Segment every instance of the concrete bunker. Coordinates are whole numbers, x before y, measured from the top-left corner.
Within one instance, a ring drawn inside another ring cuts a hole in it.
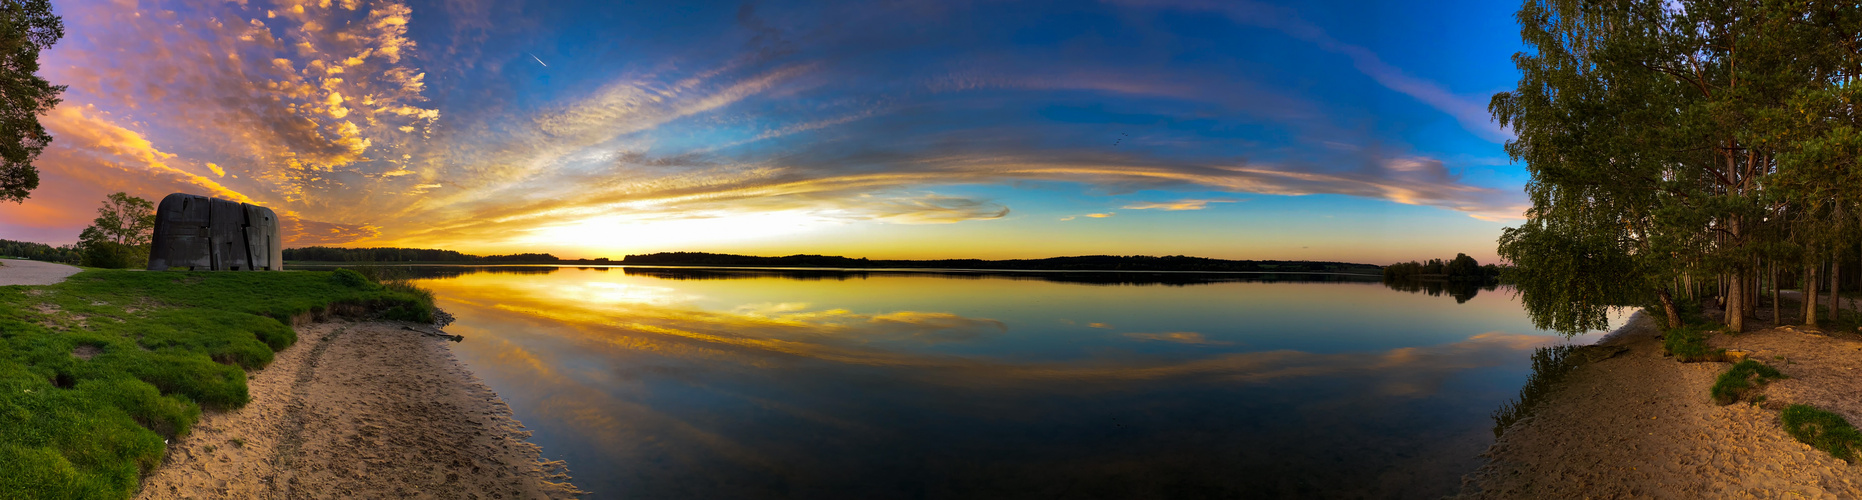
[[[283,270],[281,233],[277,216],[271,209],[255,205],[175,192],[167,196],[158,204],[148,270],[164,270],[174,268],[194,270]]]

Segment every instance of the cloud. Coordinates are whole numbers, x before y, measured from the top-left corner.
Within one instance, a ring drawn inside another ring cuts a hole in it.
[[[1295,38],[1311,43],[1324,50],[1344,55],[1351,59],[1355,68],[1385,87],[1416,99],[1455,118],[1464,129],[1490,141],[1503,142],[1514,138],[1512,131],[1499,125],[1488,111],[1485,97],[1456,95],[1432,81],[1413,76],[1399,68],[1384,62],[1373,50],[1339,41],[1317,26],[1299,17],[1292,9],[1248,0],[1221,1],[1203,0],[1117,0],[1124,4],[1219,12],[1239,23],[1277,30]]]
[[[1208,340],[1202,334],[1194,332],[1168,332],[1164,333],[1127,333],[1123,336],[1142,341],[1158,341],[1174,343],[1200,345],[1232,345],[1234,342]]]
[[[94,198],[121,188],[156,197],[172,190],[251,200],[300,221],[303,242],[473,247],[503,244],[598,218],[654,221],[795,214],[823,224],[954,224],[1010,218],[1013,199],[954,196],[957,187],[1012,185],[1027,181],[1075,183],[1095,192],[1176,189],[1282,195],[1343,195],[1449,209],[1490,220],[1514,220],[1524,210],[1518,193],[1465,184],[1440,160],[1366,137],[1298,96],[1263,85],[1225,65],[1130,63],[1173,60],[1166,42],[1102,43],[1107,56],[1062,57],[1067,48],[1010,46],[990,33],[950,38],[995,11],[990,5],[939,6],[907,15],[886,4],[822,10],[819,17],[753,15],[754,34],[730,18],[727,26],[678,26],[714,39],[680,51],[647,53],[638,64],[618,65],[584,55],[541,52],[557,82],[529,86],[541,68],[515,47],[536,41],[523,10],[491,2],[406,3],[392,0],[296,3],[161,0],[128,7],[83,1],[60,8],[74,35],[46,54],[45,71],[54,82],[71,85],[64,104],[47,121],[57,139],[40,162],[47,181],[32,201],[0,211],[35,228],[82,228]],[[1283,28],[1300,38],[1352,56],[1357,67],[1402,74],[1301,24]],[[895,62],[890,48],[948,39],[950,54]],[[1132,203],[1125,210],[1193,210],[1233,197]],[[1266,129],[1314,146],[1273,145],[1219,131]],[[1282,19],[1286,13],[1244,5],[1230,10],[1260,19]],[[1427,82],[1380,79],[1422,97],[1431,96]]]
[[[1160,209],[1168,211],[1202,210],[1210,203],[1234,203],[1240,200],[1228,198],[1215,198],[1213,199],[1186,199],[1168,202],[1141,202],[1121,207],[1127,209],[1141,210],[1154,209]]]

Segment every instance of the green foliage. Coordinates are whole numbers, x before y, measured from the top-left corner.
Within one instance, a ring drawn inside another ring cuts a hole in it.
[[[1853,234],[1862,154],[1862,116],[1853,112],[1858,93],[1847,77],[1862,56],[1835,43],[1862,29],[1862,17],[1851,7],[1822,3],[1635,0],[1601,2],[1527,0],[1517,15],[1527,50],[1513,57],[1522,76],[1516,89],[1495,95],[1489,107],[1496,119],[1518,133],[1506,150],[1530,170],[1528,221],[1503,235],[1499,253],[1519,268],[1513,277],[1536,324],[1569,334],[1599,326],[1609,306],[1637,306],[1671,301],[1678,278],[1729,283],[1738,291],[1754,277],[1756,261],[1798,266],[1828,257],[1816,249]],[[1749,297],[1726,295],[1734,307],[1752,304]],[[1727,323],[1741,329],[1745,314],[1730,314]]]
[[[150,243],[155,220],[155,209],[153,203],[148,200],[128,195],[125,191],[107,195],[105,202],[98,210],[98,217],[94,219],[93,224],[81,234],[80,240],[86,243],[98,241],[108,241],[127,246],[145,246]]]
[[[149,246],[129,246],[110,241],[95,241],[82,246],[80,265],[108,269],[118,269],[141,268],[147,266]]]
[[[49,287],[0,287],[0,498],[127,498],[134,493],[141,475],[159,464],[166,451],[163,440],[185,436],[204,408],[231,409],[245,405],[249,398],[245,371],[267,365],[276,351],[294,344],[297,335],[283,320],[338,304],[359,304],[403,318],[433,317],[431,295],[379,286],[354,287],[336,283],[335,273],[311,272],[277,273],[89,270]]]
[[[1721,374],[1711,388],[1710,393],[1715,402],[1722,405],[1730,404],[1746,398],[1749,393],[1775,379],[1788,378],[1774,368],[1754,360],[1747,359],[1735,364],[1727,371]]]
[[[47,244],[0,239],[0,257],[15,257],[35,260],[73,264],[78,264],[81,260],[78,250],[70,245],[55,247]]]
[[[1843,417],[1834,413],[1806,405],[1794,404],[1785,408],[1781,414],[1781,419],[1787,433],[1799,441],[1826,452],[1837,458],[1853,463],[1857,461],[1858,453],[1862,453],[1862,435]]]
[[[52,139],[38,120],[38,116],[50,111],[60,103],[59,95],[66,87],[52,85],[38,75],[40,53],[48,49],[64,35],[62,21],[54,13],[49,0],[8,0],[0,3],[0,111],[0,156],[0,201],[23,202],[39,184],[38,171],[31,163]]]
[[[1421,279],[1430,279],[1487,283],[1498,281],[1500,269],[1493,265],[1482,266],[1474,259],[1464,254],[1459,254],[1451,260],[1432,259],[1426,263],[1414,261],[1384,266],[1383,275],[1386,281]]]
[[[110,269],[141,268],[147,265],[154,223],[154,208],[152,202],[121,192],[108,195],[93,224],[81,232],[78,245],[82,265]]]
[[[355,270],[344,268],[335,270],[330,276],[330,280],[338,285],[353,288],[366,288],[372,285],[372,281]]]
[[[1665,353],[1682,362],[1718,361],[1724,358],[1725,349],[1712,349],[1707,342],[1708,337],[1718,328],[1700,324],[1693,324],[1667,330],[1663,339],[1663,346]]]

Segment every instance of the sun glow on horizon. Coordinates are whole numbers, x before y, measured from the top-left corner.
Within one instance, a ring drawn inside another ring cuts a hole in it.
[[[739,244],[811,234],[831,226],[845,225],[846,221],[829,219],[805,210],[741,213],[708,212],[700,213],[681,213],[675,218],[649,215],[615,215],[597,216],[562,224],[541,227],[527,231],[527,235],[512,240],[517,247],[542,248],[565,248],[600,254],[661,251],[668,248],[688,248],[713,245]]]

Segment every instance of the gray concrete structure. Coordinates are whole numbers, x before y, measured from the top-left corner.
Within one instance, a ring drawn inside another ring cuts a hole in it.
[[[164,198],[158,206],[148,269],[159,270],[182,268],[193,270],[283,270],[282,242],[278,218],[272,210],[260,206],[182,193],[174,193]]]

